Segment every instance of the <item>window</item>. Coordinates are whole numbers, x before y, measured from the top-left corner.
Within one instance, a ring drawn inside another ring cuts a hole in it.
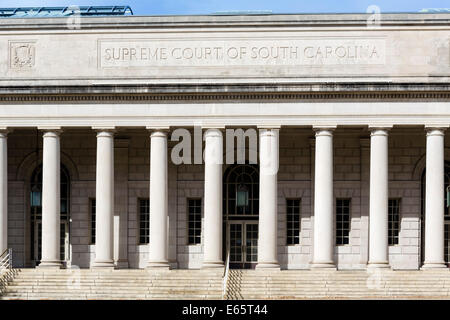
[[[400,217],[400,199],[389,199],[388,210],[388,241],[389,245],[395,245],[399,244]]]
[[[292,245],[300,243],[300,199],[286,199],[286,208],[287,230],[287,245]]]
[[[245,219],[249,217],[257,217],[259,214],[259,171],[256,165],[241,164],[243,165],[235,165],[231,166],[225,171],[224,176],[223,196],[224,212],[223,212],[225,219],[232,217],[241,217]]]
[[[350,218],[350,199],[336,199],[336,245],[344,245],[349,244]]]
[[[90,199],[90,218],[91,236],[91,244],[95,244],[96,238],[96,199]]]
[[[201,244],[201,199],[188,199],[188,244]]]
[[[139,244],[147,244],[150,242],[149,239],[149,232],[150,220],[149,199],[139,199],[138,203],[139,205]]]

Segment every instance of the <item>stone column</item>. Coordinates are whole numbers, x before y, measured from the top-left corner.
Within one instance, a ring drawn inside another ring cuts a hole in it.
[[[205,163],[204,190],[204,259],[202,268],[210,268],[223,267],[222,248],[222,235],[223,231],[222,227],[223,223],[222,216],[222,179],[223,149],[223,137],[220,129],[214,128],[207,130],[204,136],[205,144],[205,154],[204,159]]]
[[[259,198],[260,203],[258,241],[258,263],[256,268],[280,268],[277,253],[277,229],[278,225],[277,216],[277,176],[279,165],[279,129],[272,128],[268,129],[261,128],[259,132],[260,138],[259,142],[260,152],[260,177]]]
[[[315,174],[314,197],[314,243],[312,268],[335,268],[334,257],[334,225],[333,202],[334,198],[333,193],[333,131],[336,127],[315,127],[316,132],[315,155]]]
[[[426,175],[425,222],[425,259],[423,269],[445,268],[444,255],[444,192],[444,132],[445,128],[435,128],[431,127],[427,128],[426,149]]]
[[[150,169],[150,229],[149,260],[147,266],[149,268],[160,268],[169,269],[170,267],[168,260],[168,165],[167,130],[158,129],[151,132]]]
[[[388,132],[389,128],[371,128],[370,170],[369,220],[369,255],[368,268],[389,268],[388,245]]]
[[[8,131],[3,129],[4,130],[0,130],[0,256],[8,247],[8,213],[7,200],[8,194],[7,189],[8,189],[7,154],[7,137]]]
[[[44,267],[59,268],[62,266],[60,258],[60,135],[59,129],[45,131],[43,135],[43,154],[42,189],[42,257],[39,267]]]
[[[113,254],[114,242],[113,234],[114,232],[114,133],[113,129],[105,130],[99,129],[97,136],[97,152],[96,175],[96,233],[95,256],[95,261],[92,267],[97,268],[114,268],[114,258]]]

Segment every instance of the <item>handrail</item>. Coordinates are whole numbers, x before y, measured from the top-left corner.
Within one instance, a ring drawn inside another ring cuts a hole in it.
[[[12,249],[10,248],[8,249],[6,249],[0,256],[0,270],[4,269],[11,270],[12,268]]]
[[[7,248],[0,256],[0,295],[1,297],[4,293],[9,283],[13,280],[16,275],[18,271],[17,269],[13,269],[13,252],[11,248]]]
[[[227,253],[226,262],[224,270],[223,280],[222,289],[222,298],[224,299],[226,294],[226,290],[228,281],[229,273],[229,272],[230,252],[228,248]]]

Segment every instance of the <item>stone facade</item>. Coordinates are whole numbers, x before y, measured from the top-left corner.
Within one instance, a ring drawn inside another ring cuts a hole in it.
[[[225,128],[254,129],[259,135],[259,190],[258,225],[258,268],[304,269],[311,268],[365,269],[369,267],[413,269],[448,266],[443,254],[449,243],[443,232],[450,221],[444,203],[444,188],[450,184],[448,168],[444,170],[445,160],[450,161],[448,129],[450,122],[450,57],[450,14],[383,14],[377,27],[368,25],[369,15],[286,15],[81,18],[79,29],[68,28],[66,19],[0,19],[0,69],[0,251],[13,247],[15,266],[32,266],[32,251],[42,250],[42,266],[60,267],[58,245],[62,233],[67,233],[67,267],[180,268],[223,267],[229,230],[225,227],[221,236],[223,175],[229,165],[216,162],[221,154],[205,152],[205,161],[200,164],[175,164],[169,159],[176,142],[170,138],[176,129],[203,129],[205,150],[223,149]],[[45,240],[32,244],[40,228],[31,229],[30,208],[31,178],[35,169],[43,163],[42,233]],[[70,179],[68,230],[58,233],[60,204],[56,180],[62,164]],[[350,199],[349,244],[336,246],[336,199]],[[287,199],[300,199],[299,244],[287,245]],[[189,244],[188,199],[201,199],[201,243]],[[399,242],[388,247],[388,199],[396,199],[400,205]],[[140,209],[150,197],[150,244],[142,243]],[[278,172],[263,171],[268,163],[277,165]],[[91,221],[94,198],[96,222]],[[251,241],[240,246],[254,247]],[[90,240],[95,233],[96,245]]]

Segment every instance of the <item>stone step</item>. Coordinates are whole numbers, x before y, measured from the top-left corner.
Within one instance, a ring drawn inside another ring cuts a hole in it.
[[[93,291],[100,290],[112,292],[113,291],[123,292],[128,291],[132,292],[133,291],[146,291],[150,292],[159,291],[165,291],[169,292],[180,291],[195,291],[216,292],[223,291],[221,287],[212,288],[200,287],[172,287],[168,286],[164,287],[154,287],[140,288],[124,287],[119,290],[115,287],[94,286],[76,287],[69,288],[67,287],[41,286],[31,287],[12,286],[8,286],[6,290],[8,292],[24,292],[47,291],[59,291],[63,292],[82,291]]]
[[[215,292],[211,292],[197,291],[193,292],[189,291],[176,291],[172,292],[162,291],[152,291],[126,292],[114,293],[110,291],[82,291],[78,292],[52,291],[37,291],[35,292],[28,292],[24,293],[20,292],[7,292],[6,295],[9,296],[16,295],[39,296],[59,296],[63,297],[68,296],[91,295],[104,296],[108,295],[115,296],[134,296],[157,295],[171,297],[197,296],[201,296],[208,297],[212,295],[219,296],[221,295],[221,293]]]
[[[101,295],[94,294],[78,295],[63,295],[58,293],[54,295],[46,294],[48,295],[35,294],[37,295],[32,294],[12,296],[0,297],[0,300],[86,300],[84,299],[93,300],[101,300],[120,299],[127,300],[150,299],[154,299],[169,300],[173,299],[180,300],[202,300],[206,299],[210,300],[212,299],[216,300],[221,299],[221,295],[182,295],[178,296],[168,295],[149,294],[135,295],[109,294]]]
[[[233,277],[231,278],[238,279],[254,279],[277,280],[311,280],[311,279],[324,281],[327,280],[339,280],[343,281],[354,280],[363,280],[369,278],[373,278],[375,277],[383,279],[391,279],[395,280],[398,279],[407,280],[422,279],[426,280],[431,279],[441,279],[446,280],[444,279],[450,280],[450,275],[446,276],[437,276],[439,275],[431,276],[424,276],[408,277],[392,276],[388,276],[373,274],[374,275],[369,275],[358,277],[341,277],[335,276],[331,277],[316,277],[312,275],[308,277],[303,276],[301,277],[265,277],[261,276],[259,277],[255,276],[251,276]]]
[[[34,274],[30,273],[22,274],[20,273],[16,275],[16,277],[31,278],[29,277],[42,278],[64,278],[76,276],[79,276],[87,278],[118,278],[122,279],[137,278],[144,278],[167,279],[209,279],[222,278],[222,275],[202,275],[198,274],[188,275],[161,275],[147,274],[135,275],[113,274],[103,274],[99,275],[79,273],[52,274]]]
[[[78,279],[86,281],[97,282],[128,282],[132,283],[133,282],[142,282],[146,283],[155,282],[155,283],[160,282],[165,282],[169,281],[175,283],[190,283],[194,281],[200,283],[216,283],[223,280],[215,279],[210,280],[206,279],[192,279],[188,280],[184,279],[183,280],[175,279],[150,279],[146,278],[138,279],[103,279],[101,278],[91,279],[83,277],[70,277],[66,278],[14,278],[18,281],[29,282],[36,281],[42,282],[46,281],[47,282],[60,282],[73,281]]]
[[[194,282],[201,283],[217,283],[223,281],[220,279],[192,279],[188,280],[182,279],[184,280],[174,279],[151,279],[146,278],[138,279],[104,279],[102,278],[90,279],[83,277],[69,277],[65,278],[15,278],[15,281],[30,282],[57,282],[78,281],[76,280],[95,282],[123,282],[134,283],[132,282],[149,283],[167,282],[178,283],[190,283]]]

